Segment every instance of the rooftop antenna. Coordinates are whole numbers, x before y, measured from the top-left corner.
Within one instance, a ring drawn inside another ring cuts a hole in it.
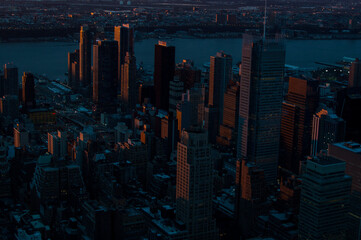
[[[266,40],[266,26],[267,12],[267,0],[265,0],[264,15],[264,24],[263,28],[264,26],[263,33],[263,40]]]

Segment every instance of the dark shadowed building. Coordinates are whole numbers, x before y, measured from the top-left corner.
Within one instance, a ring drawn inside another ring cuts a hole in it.
[[[175,47],[171,46],[167,46],[166,42],[160,42],[155,45],[154,73],[154,79],[155,101],[155,105],[158,109],[162,109],[168,111],[169,109],[169,87],[170,81],[172,81],[174,77],[175,65]]]
[[[27,109],[35,107],[35,88],[34,75],[31,73],[24,72],[23,76],[22,77],[22,101],[23,107],[27,108]]]
[[[91,60],[92,38],[92,34],[89,29],[89,27],[85,25],[86,26],[81,26],[80,36],[79,51],[79,78],[81,87],[85,87],[90,85],[91,83]]]
[[[100,113],[104,112],[109,113],[116,113],[117,107],[117,64],[118,58],[117,53],[118,45],[116,41],[106,40],[97,42],[97,45],[94,45],[93,68],[93,101],[96,106],[96,112]]]

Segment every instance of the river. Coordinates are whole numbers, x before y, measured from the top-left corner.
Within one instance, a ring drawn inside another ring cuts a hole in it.
[[[12,42],[10,43],[0,43],[0,65],[11,62],[18,66],[20,72],[29,71],[41,74],[45,74],[49,77],[55,79],[65,79],[64,73],[67,71],[67,52],[72,51],[79,47],[77,43],[61,42]],[[350,57],[361,57],[361,40],[285,40],[286,50],[286,63],[304,68],[310,68],[317,67],[316,62],[324,62],[333,63],[341,59],[345,56]],[[176,47],[176,61],[179,62],[183,59],[192,59],[196,66],[201,67],[204,63],[209,61],[209,57],[222,49],[226,53],[231,54],[235,63],[241,60],[242,46],[242,39],[235,38],[227,39],[183,39],[177,38],[167,40],[168,44]],[[135,53],[138,63],[142,62],[146,69],[152,70],[154,57],[154,45],[159,40],[155,39],[147,39],[135,43]]]

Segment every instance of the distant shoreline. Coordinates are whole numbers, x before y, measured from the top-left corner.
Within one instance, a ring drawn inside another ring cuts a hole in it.
[[[143,40],[150,39],[157,39],[161,40],[172,39],[226,39],[236,38],[241,39],[243,34],[236,34],[231,32],[228,34],[222,33],[195,35],[185,35],[183,36],[175,34],[161,34],[163,35],[149,34],[148,36],[144,36],[136,37],[135,41],[139,42]],[[32,42],[61,42],[78,43],[77,39],[73,38],[65,37],[40,37],[36,38],[32,37],[20,37],[18,38],[11,38],[5,40],[0,38],[0,43],[9,43]],[[321,35],[312,35],[308,37],[297,37],[293,38],[287,37],[283,38],[286,40],[301,40],[299,41],[306,40],[361,40],[361,34],[354,35],[350,36],[344,35],[329,35],[323,34]]]

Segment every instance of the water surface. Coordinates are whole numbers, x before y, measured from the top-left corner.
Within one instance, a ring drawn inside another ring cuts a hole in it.
[[[0,43],[0,64],[2,65],[8,62],[12,62],[19,67],[19,72],[30,71],[41,74],[45,74],[54,79],[66,79],[64,74],[67,70],[67,53],[74,50],[79,47],[77,43],[61,42],[16,42],[12,43]],[[343,56],[352,57],[361,57],[361,40],[286,40],[286,63],[304,68],[317,67],[316,62],[326,62],[333,63],[340,60]],[[176,46],[176,61],[179,62],[183,59],[192,59],[197,66],[201,67],[203,63],[208,62],[210,56],[221,50],[233,56],[234,63],[241,61],[242,45],[242,39],[237,38],[225,39],[176,39],[167,40],[168,44]],[[138,63],[143,63],[146,68],[151,70],[153,68],[154,54],[154,46],[158,41],[158,39],[147,39],[135,43],[135,52]]]

